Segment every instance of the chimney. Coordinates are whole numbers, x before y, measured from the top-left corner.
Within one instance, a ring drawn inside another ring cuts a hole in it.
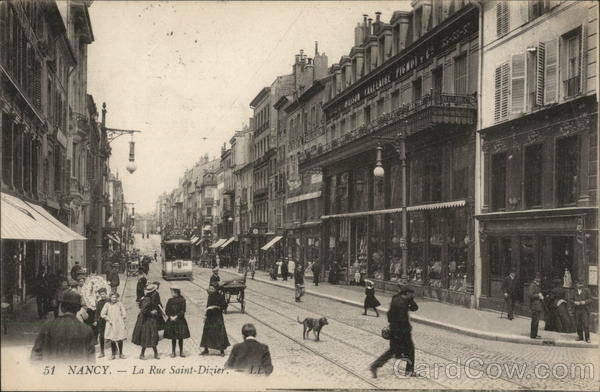
[[[359,22],[355,28],[355,46],[359,46],[363,41],[363,34],[364,30],[360,23]]]
[[[368,18],[367,35],[366,39],[367,38],[373,33],[372,27],[372,23],[373,19],[372,18]]]
[[[367,14],[363,14],[363,36],[362,34],[363,42],[365,42],[366,41],[369,34],[367,29],[368,27],[368,21],[367,23],[368,16]]]
[[[375,13],[376,15],[376,23],[380,22],[381,11],[380,13],[379,11]]]
[[[318,41],[315,41],[315,57],[319,55],[318,50]]]

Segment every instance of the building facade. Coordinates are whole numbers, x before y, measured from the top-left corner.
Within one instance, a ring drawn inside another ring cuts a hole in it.
[[[597,112],[597,44],[598,4],[594,2],[561,2],[555,1],[507,2],[490,1],[482,4],[483,44],[481,75],[491,75],[482,79],[480,115],[482,192],[481,209],[477,216],[479,226],[481,267],[478,278],[479,303],[481,307],[500,308],[502,303],[501,281],[512,269],[517,273],[521,297],[537,274],[542,275],[543,289],[552,288],[552,280],[559,279],[562,283],[567,273],[575,281],[582,280],[597,295],[598,238],[597,233],[597,147],[598,143]],[[520,311],[528,315],[528,301],[523,301]]]
[[[374,279],[379,287],[391,287],[404,276],[419,294],[450,302],[468,305],[472,303],[474,268],[473,238],[475,138],[478,46],[478,12],[476,7],[461,1],[447,2],[415,1],[411,12],[395,12],[389,23],[384,23],[379,12],[374,21],[365,15],[362,23],[355,28],[355,45],[348,56],[344,56],[329,69],[334,78],[327,93],[329,99],[324,103],[326,144],[314,151],[305,151],[300,158],[300,171],[321,168],[324,181],[321,245],[320,257],[327,270],[335,263],[341,280],[350,280],[358,270],[362,277]],[[406,159],[402,160],[394,146],[377,138],[386,137],[398,143],[403,139]],[[379,144],[383,150],[380,164],[385,172],[382,178],[373,176]],[[406,222],[403,222],[402,171],[404,163],[406,168]],[[405,272],[402,263],[403,247],[408,253]],[[402,225],[407,226],[407,234],[403,235]]]

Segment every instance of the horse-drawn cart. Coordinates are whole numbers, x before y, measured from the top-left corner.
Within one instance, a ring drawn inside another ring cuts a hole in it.
[[[246,312],[245,311],[245,300],[246,277],[245,274],[243,279],[232,280],[224,282],[220,287],[225,297],[227,304],[234,302],[240,303],[242,313]],[[227,313],[227,310],[225,309],[224,313]]]

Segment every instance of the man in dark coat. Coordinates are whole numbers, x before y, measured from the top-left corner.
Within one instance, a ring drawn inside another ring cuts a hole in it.
[[[576,326],[578,337],[578,341],[584,340],[589,343],[590,339],[589,322],[590,324],[590,311],[589,307],[592,302],[592,298],[589,289],[584,286],[583,282],[577,282],[573,300],[575,312]]]
[[[516,273],[512,270],[509,275],[505,278],[503,282],[502,289],[504,296],[505,305],[507,308],[508,319],[513,321],[514,315],[514,304],[518,299],[518,286],[516,278]]]
[[[252,374],[270,375],[273,370],[269,348],[267,345],[260,343],[256,340],[256,327],[252,324],[245,324],[242,328],[242,334],[245,341],[234,345],[227,361],[224,367]]]
[[[317,286],[318,286],[320,277],[321,269],[321,267],[319,261],[315,261],[312,266],[313,280],[314,285]]]
[[[93,331],[90,327],[80,322],[75,318],[75,314],[81,309],[81,297],[77,292],[70,290],[64,294],[60,307],[60,313],[59,317],[48,322],[43,326],[37,337],[32,350],[31,355],[32,360],[54,363],[57,361],[67,361],[75,363],[79,361],[91,362],[95,362],[95,340]]]
[[[120,285],[119,273],[118,269],[119,265],[118,263],[115,263],[107,274],[107,280],[109,283],[111,287],[112,293],[116,293],[119,285]]]
[[[404,357],[407,361],[405,372],[407,376],[414,377],[418,375],[414,372],[415,358],[415,349],[411,334],[412,329],[408,312],[418,310],[418,306],[413,299],[413,289],[408,286],[400,286],[399,292],[393,296],[387,316],[390,330],[390,348],[372,363],[370,367],[373,377],[377,378],[377,369],[383,366],[387,361],[393,357],[400,358]]]
[[[530,307],[532,316],[531,323],[530,334],[530,338],[534,339],[539,338],[538,331],[540,317],[543,309],[542,305],[543,295],[540,289],[540,282],[541,280],[539,274],[537,274],[534,280],[530,286],[528,292],[528,296],[530,300]]]
[[[212,269],[213,274],[210,278],[209,285],[218,285],[218,284],[220,281],[219,273],[219,269],[220,268],[216,267]]]
[[[287,258],[285,258],[281,266],[281,270],[282,280],[287,282],[289,273],[288,267],[289,259]]]
[[[39,271],[35,283],[35,289],[37,308],[38,315],[40,319],[44,317],[48,312],[50,303],[49,288],[48,275],[44,269]]]

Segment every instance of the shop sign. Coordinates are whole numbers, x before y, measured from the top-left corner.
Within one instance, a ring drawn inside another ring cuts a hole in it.
[[[394,65],[391,66],[362,87],[357,89],[346,98],[333,106],[328,111],[331,116],[335,116],[340,111],[350,107],[402,77],[417,68],[426,63],[436,55],[446,50],[472,35],[478,32],[478,25],[477,12],[470,12],[466,17],[456,21],[453,25],[439,32],[433,37],[412,50],[406,55],[399,58]]]

